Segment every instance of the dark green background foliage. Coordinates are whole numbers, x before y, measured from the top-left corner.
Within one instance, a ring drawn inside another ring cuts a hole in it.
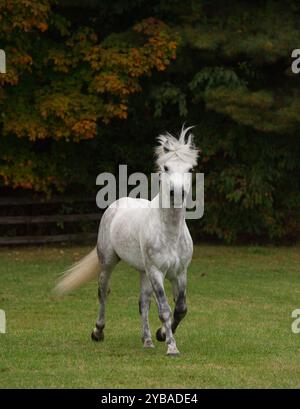
[[[163,0],[159,1],[133,0],[108,2],[92,0],[84,2],[63,0],[55,8],[56,13],[69,20],[73,27],[86,26],[92,27],[100,37],[117,45],[128,40],[128,30],[136,23],[150,17],[163,21],[171,28],[178,43],[176,59],[162,72],[155,72],[141,79],[141,92],[129,96],[128,119],[114,119],[108,124],[99,123],[96,138],[79,142],[47,140],[36,143],[12,137],[4,142],[18,155],[22,144],[22,152],[36,152],[41,160],[40,166],[43,173],[43,161],[52,161],[52,165],[69,183],[65,190],[81,193],[85,191],[96,192],[95,176],[102,171],[117,172],[118,163],[127,163],[130,171],[150,172],[154,169],[153,150],[156,135],[165,130],[176,133],[185,121],[189,125],[196,125],[194,132],[201,154],[197,170],[205,173],[205,213],[203,219],[191,223],[194,238],[215,237],[226,241],[295,239],[300,230],[300,185],[299,181],[300,159],[299,127],[300,123],[300,101],[299,94],[300,76],[291,72],[291,51],[300,47],[300,32],[299,28],[300,8],[297,1],[197,1]]]

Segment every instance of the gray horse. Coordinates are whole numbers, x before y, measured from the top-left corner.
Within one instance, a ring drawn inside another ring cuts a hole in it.
[[[191,187],[191,170],[197,163],[198,150],[194,147],[191,134],[186,138],[191,128],[182,128],[179,140],[167,133],[158,137],[159,144],[155,151],[161,180],[159,193],[152,201],[130,198],[121,198],[109,206],[101,219],[96,248],[80,261],[68,270],[56,287],[56,291],[61,295],[73,290],[96,276],[100,279],[98,292],[100,305],[99,315],[92,333],[92,340],[99,341],[104,339],[105,315],[105,310],[109,281],[113,270],[119,260],[123,260],[140,272],[141,280],[141,289],[139,306],[142,322],[142,341],[145,348],[153,348],[153,344],[149,325],[148,316],[151,298],[153,293],[157,302],[159,317],[163,325],[156,332],[157,341],[166,341],[168,355],[175,355],[179,353],[174,337],[176,328],[187,312],[186,301],[187,269],[192,257],[193,243],[185,221],[186,196]],[[164,277],[171,281],[175,306],[173,318],[164,287]]]

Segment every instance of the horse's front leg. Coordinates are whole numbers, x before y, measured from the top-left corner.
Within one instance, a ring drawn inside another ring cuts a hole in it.
[[[164,339],[167,345],[167,355],[175,355],[179,354],[173,334],[171,326],[171,319],[172,315],[171,313],[171,309],[167,300],[166,294],[164,289],[163,280],[163,274],[159,270],[152,266],[147,272],[148,277],[152,285],[156,299],[158,307],[159,317],[161,321],[164,334]]]
[[[175,334],[177,328],[182,319],[184,318],[187,312],[186,296],[187,273],[185,269],[182,273],[175,277],[171,280],[172,286],[173,295],[175,306],[172,323],[171,326],[173,334]],[[158,341],[165,341],[166,337],[165,332],[165,328],[163,327],[158,329],[156,333],[156,337]]]
[[[172,323],[172,330],[174,334],[180,322],[185,316],[187,312],[186,297],[187,272],[185,270],[177,276],[172,280],[172,286],[173,294],[175,305],[174,313]]]

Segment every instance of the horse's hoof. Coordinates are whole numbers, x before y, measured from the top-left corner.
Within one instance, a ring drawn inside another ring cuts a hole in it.
[[[161,328],[159,328],[156,332],[156,337],[157,341],[162,342],[164,342],[166,339],[166,334],[161,331]]]
[[[97,333],[94,331],[92,331],[91,335],[91,339],[96,342],[103,341],[104,339],[104,334],[103,332],[99,333]]]
[[[144,348],[148,349],[153,348],[155,347],[151,339],[147,339],[149,340],[145,340],[143,344]]]
[[[167,355],[170,356],[178,356],[180,354],[178,349],[177,348],[175,344],[175,346],[171,345],[168,346]]]

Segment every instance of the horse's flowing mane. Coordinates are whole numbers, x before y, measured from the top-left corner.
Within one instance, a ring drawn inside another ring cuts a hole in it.
[[[174,136],[167,132],[166,134],[159,135],[157,139],[159,144],[155,149],[155,153],[157,158],[156,162],[158,166],[162,166],[165,163],[172,158],[178,158],[185,162],[189,163],[192,166],[196,166],[199,151],[195,146],[193,142],[193,136],[190,132],[186,141],[186,135],[188,134],[189,130],[193,128],[193,126],[185,128],[183,126],[180,133],[179,139],[175,138]]]

